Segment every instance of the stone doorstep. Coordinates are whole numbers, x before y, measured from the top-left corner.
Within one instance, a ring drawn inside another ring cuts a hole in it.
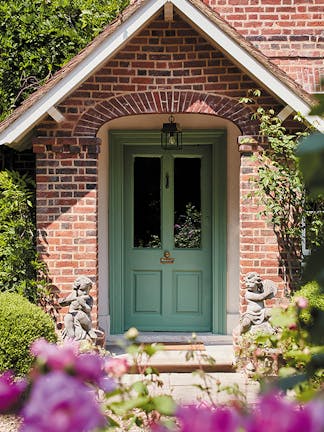
[[[192,333],[180,332],[141,332],[136,340],[141,343],[189,343],[192,339]],[[196,343],[202,343],[207,346],[212,345],[233,345],[233,339],[231,335],[218,335],[207,332],[205,333],[196,333]],[[107,340],[108,345],[116,345],[125,338],[123,334],[117,334],[115,335],[108,335]]]
[[[235,372],[233,346],[230,344],[208,345],[197,343],[197,349],[195,349],[195,344],[186,346],[182,342],[180,351],[176,349],[177,344],[175,343],[173,338],[171,349],[168,349],[167,342],[164,342],[166,349],[158,352],[146,363],[143,363],[143,366],[147,365],[155,368],[161,373],[187,373],[201,368],[206,372]],[[108,344],[107,348],[113,355],[122,356],[126,356],[131,362],[131,357],[123,353],[119,347],[114,345]],[[205,356],[211,357],[215,360],[215,364],[211,364],[203,357]],[[188,351],[193,354],[193,358],[186,360],[186,355]],[[138,371],[135,367],[131,369],[131,373],[138,373]],[[146,340],[142,340],[143,343],[153,343]]]

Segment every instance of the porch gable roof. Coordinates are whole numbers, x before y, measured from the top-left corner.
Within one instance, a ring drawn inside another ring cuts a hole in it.
[[[126,44],[128,40],[147,24],[159,13],[166,3],[171,3],[183,17],[242,69],[246,71],[252,78],[294,111],[303,114],[319,131],[324,131],[324,120],[318,117],[307,115],[313,103],[312,97],[284,72],[241,35],[215,12],[207,6],[200,0],[138,0],[127,8],[113,23],[109,25],[84,49],[62,68],[54,76],[35,92],[5,120],[0,125],[0,144],[15,146],[48,114],[52,115],[59,114],[54,107],[58,104],[97,70],[122,47]]]

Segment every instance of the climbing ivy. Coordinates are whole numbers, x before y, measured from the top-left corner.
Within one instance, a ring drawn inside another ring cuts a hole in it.
[[[294,289],[299,285],[301,264],[304,259],[302,244],[303,237],[307,231],[307,241],[309,249],[314,249],[319,246],[324,237],[324,201],[322,196],[318,196],[315,200],[309,197],[299,165],[299,160],[296,154],[296,149],[301,138],[309,135],[310,131],[306,129],[300,117],[296,116],[295,120],[300,120],[300,131],[293,133],[287,130],[282,121],[275,114],[274,109],[267,109],[258,105],[257,99],[260,95],[259,90],[252,90],[248,97],[240,99],[242,103],[255,104],[255,111],[252,118],[259,122],[259,134],[266,138],[267,144],[262,152],[255,156],[258,164],[258,175],[253,179],[254,185],[253,192],[261,206],[260,214],[266,217],[272,225],[278,240],[282,272],[288,287]]]
[[[0,44],[1,48],[0,63],[0,120],[2,120],[28,96],[47,80],[61,67],[84,47],[110,22],[127,6],[129,0],[0,0]]]

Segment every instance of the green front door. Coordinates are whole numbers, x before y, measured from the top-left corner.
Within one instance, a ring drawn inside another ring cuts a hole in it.
[[[189,146],[180,151],[163,151],[158,147],[137,147],[131,146],[125,148],[124,184],[125,192],[125,231],[124,235],[125,267],[124,283],[125,313],[125,327],[134,326],[143,331],[209,331],[211,327],[211,240],[210,153],[209,146],[193,147]]]
[[[158,131],[111,131],[109,139],[109,183],[109,304],[112,334],[121,333],[133,325],[143,331],[210,331],[221,334],[225,332],[226,276],[226,134],[224,130],[200,131],[183,132],[184,149],[178,151],[162,150],[160,146],[160,135]]]

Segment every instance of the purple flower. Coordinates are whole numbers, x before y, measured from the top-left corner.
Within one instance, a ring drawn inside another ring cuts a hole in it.
[[[311,420],[311,426],[309,430],[306,432],[323,432],[324,430],[324,400],[322,399],[315,399],[306,404],[304,410],[305,410],[305,414],[309,416]]]
[[[25,380],[20,380],[14,381],[14,376],[10,370],[0,375],[0,413],[4,413],[8,412],[15,407],[15,406],[19,401],[19,399],[25,389],[26,389],[27,383]]]
[[[69,368],[74,367],[78,353],[78,344],[72,341],[68,341],[61,345],[60,346],[53,343],[49,343],[44,339],[39,339],[31,344],[31,353],[35,356],[42,362],[46,364],[50,369],[55,370],[61,370]]]
[[[105,376],[101,378],[99,384],[98,382],[98,386],[106,393],[109,393],[113,391],[117,388],[117,384],[114,378],[106,376]]]
[[[97,384],[99,384],[104,375],[104,361],[98,354],[94,354],[84,353],[86,354],[81,354],[75,359],[74,370],[77,376],[78,377],[85,381],[91,382]]]
[[[294,432],[299,431],[316,432],[320,430],[312,428],[312,418],[311,411],[301,408],[295,403],[289,401],[275,393],[270,393],[260,398],[258,406],[251,415],[247,427],[247,432],[272,432],[276,431],[285,432]]]
[[[92,391],[77,379],[66,374],[60,371],[54,371],[46,375],[42,375],[36,380],[32,389],[30,397],[22,411],[22,415],[24,421],[20,432],[87,432],[104,425],[104,417]]]
[[[117,386],[115,379],[107,376],[105,370],[104,371],[105,362],[103,358],[96,354],[85,353],[78,356],[75,363],[74,369],[77,378],[95,384],[105,392],[109,393],[115,390]]]
[[[177,412],[177,416],[180,421],[181,427],[181,432],[201,432],[202,430],[205,432],[236,432],[241,424],[241,419],[236,411],[228,407],[220,407],[214,410],[209,407],[203,406],[199,407],[195,406],[180,407]]]

